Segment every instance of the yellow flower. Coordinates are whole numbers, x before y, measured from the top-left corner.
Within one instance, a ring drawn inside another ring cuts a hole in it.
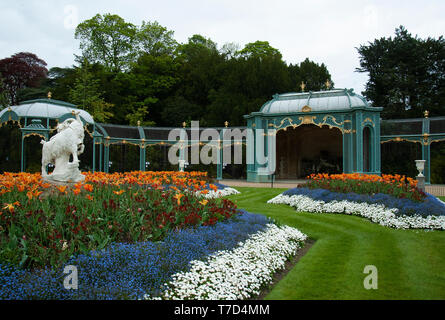
[[[6,206],[2,209],[8,209],[11,213],[14,212],[14,208],[13,204],[6,204]]]
[[[199,202],[199,203],[203,205],[204,207],[208,202],[209,201],[205,199]]]
[[[177,198],[177,204],[180,205],[181,199],[184,195],[180,193],[178,195],[177,193],[174,197],[176,200]]]

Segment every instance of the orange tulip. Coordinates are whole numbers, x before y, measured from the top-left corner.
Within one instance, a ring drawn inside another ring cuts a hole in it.
[[[14,208],[13,204],[6,204],[4,208],[3,206],[3,209],[7,209],[12,213],[14,212]]]
[[[27,196],[30,201],[33,197],[33,192],[32,191],[28,191],[26,195],[27,195]]]
[[[89,184],[86,184],[83,186],[86,191],[91,192],[93,191],[93,185]]]
[[[177,204],[180,205],[181,201],[181,199],[184,195],[180,193],[178,195],[177,193],[174,197],[176,200],[177,198]]]
[[[60,186],[56,187],[61,193],[65,193],[67,188],[67,186]]]

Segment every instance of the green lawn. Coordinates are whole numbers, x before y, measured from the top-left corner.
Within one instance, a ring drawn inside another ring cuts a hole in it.
[[[272,290],[266,299],[430,299],[445,299],[445,231],[397,230],[381,226],[359,217],[336,214],[318,214],[298,212],[286,205],[273,205],[265,202],[286,189],[254,188],[237,187],[241,194],[228,197],[237,203],[239,207],[251,212],[264,214],[280,222],[297,228],[316,241],[312,248]],[[375,265],[378,270],[378,290],[366,290],[362,284],[366,276],[363,272],[366,265]]]

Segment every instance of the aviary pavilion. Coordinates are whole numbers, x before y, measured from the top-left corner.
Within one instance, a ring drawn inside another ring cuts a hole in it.
[[[276,147],[265,146],[266,154],[270,156],[275,155],[276,163],[275,173],[268,175],[257,174],[264,165],[260,165],[254,148],[250,147],[244,149],[253,156],[254,162],[243,167],[247,181],[256,182],[272,181],[272,179],[297,179],[316,172],[374,173],[381,174],[381,149],[384,144],[390,142],[410,142],[421,146],[421,159],[425,160],[425,172],[426,182],[430,183],[430,145],[445,140],[445,117],[437,117],[429,118],[426,110],[423,118],[392,120],[380,120],[381,108],[369,105],[365,98],[355,93],[350,89],[334,89],[324,91],[276,94],[255,112],[244,116],[248,127],[237,127],[241,129],[264,130],[265,142],[268,134],[276,133]],[[90,114],[69,103],[52,99],[49,93],[48,98],[24,101],[18,105],[7,107],[0,111],[1,125],[17,132],[15,141],[12,134],[1,137],[11,154],[2,159],[1,171],[24,171],[28,170],[25,143],[28,138],[36,136],[40,139],[48,140],[55,132],[57,125],[68,118],[74,118],[73,111],[79,111],[85,130],[85,151],[81,158],[82,170],[101,171],[153,170],[147,159],[149,147],[159,146],[164,154],[161,170],[174,169],[166,160],[167,149],[178,141],[169,139],[168,135],[173,128],[117,125],[95,122]],[[229,125],[225,121],[225,127],[216,128],[221,137],[216,146],[218,150],[218,157],[222,157],[223,148],[222,133]],[[221,181],[226,165],[220,161],[216,166],[215,177]],[[199,142],[201,146],[209,141],[193,141],[189,139],[183,144],[181,155],[185,154],[184,150]],[[37,155],[41,153],[41,144],[33,139],[32,151]],[[118,155],[111,161],[109,153],[117,148],[121,148]],[[246,143],[245,139],[230,141],[229,146]],[[192,130],[183,122],[183,128],[190,138]],[[134,164],[128,169],[129,162]],[[207,128],[199,128],[201,132]]]
[[[383,108],[371,107],[363,97],[356,94],[350,89],[335,89],[326,91],[280,94],[274,95],[272,99],[264,104],[259,111],[246,116],[247,126],[253,129],[264,129],[267,135],[269,130],[276,130],[276,150],[269,149],[268,152],[275,152],[276,166],[275,174],[277,178],[283,178],[294,179],[304,177],[313,172],[322,170],[327,171],[351,173],[355,172],[364,173],[380,174],[380,113]],[[256,163],[247,167],[247,181],[269,181],[271,177],[258,174],[258,170],[261,166]]]

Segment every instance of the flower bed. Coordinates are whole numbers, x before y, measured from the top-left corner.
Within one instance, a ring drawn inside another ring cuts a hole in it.
[[[2,205],[0,213],[0,261],[31,268],[49,265],[56,266],[62,263],[74,254],[86,253],[92,250],[100,250],[111,243],[124,242],[156,241],[162,239],[172,229],[180,229],[192,226],[209,225],[228,219],[235,213],[236,207],[231,201],[223,199],[206,199],[194,195],[192,191],[200,193],[217,192],[219,187],[208,183],[205,172],[132,172],[125,174],[86,173],[85,183],[78,183],[70,187],[63,186],[55,187],[43,182],[39,174],[0,174],[0,201]]]
[[[0,299],[108,299],[167,298],[214,298],[218,299],[233,298],[247,298],[258,293],[260,287],[270,282],[271,276],[276,270],[281,268],[288,257],[294,254],[306,237],[297,230],[287,227],[277,227],[263,216],[243,212],[232,219],[210,226],[203,226],[175,231],[171,230],[163,240],[158,242],[141,242],[133,244],[112,244],[104,249],[77,256],[66,263],[79,267],[79,290],[67,290],[63,288],[63,268],[57,269],[44,268],[32,271],[19,269],[9,265],[0,264]],[[183,287],[181,283],[187,280],[187,275],[192,275],[194,280]],[[207,275],[210,281],[203,281]]]
[[[351,174],[341,174],[313,174],[308,177],[308,182],[303,186],[310,189],[325,189],[333,192],[342,193],[371,194],[386,194],[399,199],[409,199],[413,201],[421,202],[426,198],[426,194],[417,188],[417,181],[411,178],[396,174],[396,175],[381,174],[381,176],[377,175],[361,174],[357,173]]]
[[[191,262],[190,270],[172,275],[173,280],[167,284],[168,289],[163,292],[159,298],[164,299],[195,299],[226,300],[247,299],[260,294],[261,288],[271,283],[273,274],[278,270],[283,269],[286,261],[295,254],[307,237],[296,229],[286,226],[279,227],[273,224],[268,224],[264,230],[254,234],[237,248],[230,250],[220,251],[208,257],[205,261],[195,260]],[[150,295],[146,295],[145,299],[150,299]]]
[[[388,195],[382,194],[373,195],[373,196],[350,193],[337,193],[321,189],[293,188],[295,189],[290,189],[268,201],[268,203],[281,204],[287,204],[295,207],[297,211],[301,211],[319,213],[339,213],[357,215],[370,219],[373,222],[389,227],[406,229],[411,228],[436,229],[445,230],[445,206],[441,201],[431,195],[427,195],[425,200],[419,203],[406,199],[397,199]]]

